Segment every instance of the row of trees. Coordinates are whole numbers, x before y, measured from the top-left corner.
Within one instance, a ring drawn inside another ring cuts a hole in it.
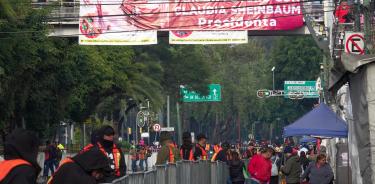
[[[275,123],[277,118],[283,122],[290,122],[311,108],[314,100],[293,101],[280,98],[258,99],[255,90],[272,87],[272,66],[276,66],[276,88],[282,88],[283,80],[315,80],[319,74],[319,63],[322,59],[320,51],[314,45],[313,40],[307,37],[281,38],[252,38],[248,44],[238,45],[191,45],[177,46],[169,45],[163,38],[157,46],[78,46],[75,38],[58,38],[48,37],[48,9],[31,9],[25,0],[10,1],[0,0],[0,125],[2,130],[8,131],[16,127],[25,127],[39,132],[41,137],[49,137],[53,135],[59,122],[66,119],[81,123],[92,117],[124,123],[128,114],[142,102],[149,99],[155,112],[165,112],[165,98],[169,94],[173,105],[180,101],[179,86],[183,84],[202,94],[207,94],[207,84],[218,83],[222,85],[223,102],[217,103],[182,103],[182,129],[206,133],[215,141],[221,141],[220,137],[228,137],[234,140],[241,134],[242,138],[246,137],[254,122]],[[172,125],[176,125],[177,119],[176,112],[172,110]],[[126,124],[134,124],[134,121]]]

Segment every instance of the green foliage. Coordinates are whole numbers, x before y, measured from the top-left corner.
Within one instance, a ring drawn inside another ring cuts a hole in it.
[[[256,120],[264,124],[275,123],[278,118],[283,122],[291,122],[310,109],[316,101],[306,99],[297,101],[281,98],[258,99],[255,92],[259,89],[272,88],[272,66],[276,66],[276,89],[282,89],[284,80],[315,80],[319,75],[319,64],[322,60],[322,55],[312,39],[307,37],[291,37],[251,39],[249,44],[237,45],[169,45],[165,39],[155,46],[130,47],[120,46],[79,46],[74,39],[46,37],[49,30],[47,23],[48,9],[33,9],[23,0],[0,0],[0,32],[18,32],[16,33],[0,33],[0,127],[11,129],[21,125],[40,133],[44,138],[53,136],[61,120],[70,119],[76,122],[76,143],[80,142],[83,136],[79,126],[84,122],[92,129],[109,122],[124,122],[126,111],[147,100],[151,101],[152,110],[156,112],[165,108],[165,96],[170,95],[174,104],[180,100],[179,87],[183,85],[204,95],[208,93],[207,84],[218,83],[222,85],[223,102],[217,103],[182,103],[183,129],[198,132],[205,132],[214,140],[218,140],[222,137],[235,140],[239,130],[243,138],[249,133],[250,128]],[[174,109],[172,105],[172,124],[176,119]]]

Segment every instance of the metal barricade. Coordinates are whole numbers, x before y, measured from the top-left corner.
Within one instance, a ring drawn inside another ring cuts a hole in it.
[[[112,184],[129,184],[128,178],[130,177],[127,175],[126,176],[119,178],[113,181],[112,180]]]
[[[205,183],[209,183],[207,184],[211,183],[211,173],[210,162],[212,161],[206,160],[205,161],[201,161],[201,172],[203,175],[202,179],[203,181],[201,182]]]
[[[135,172],[137,173],[133,173],[129,175],[129,184],[143,184],[144,178],[144,173],[142,172]]]
[[[144,184],[156,184],[156,170],[152,170],[150,171],[146,171],[144,174]]]
[[[143,172],[132,173],[128,175],[118,179],[114,180],[111,184],[226,184],[227,180],[229,177],[229,171],[228,167],[225,162],[197,161],[180,161],[175,164],[158,165],[154,166],[151,171]]]
[[[200,176],[201,178],[199,171],[199,161],[195,161],[191,162],[191,168],[190,166],[191,172],[190,174],[191,184],[196,184],[200,183]]]
[[[156,184],[168,184],[167,182],[167,178],[166,165],[157,165],[155,166],[156,172]]]
[[[177,180],[179,184],[191,184],[192,182],[192,176],[191,172],[192,162],[190,161],[184,160],[178,163],[178,168],[179,174]]]
[[[177,184],[177,180],[176,182],[177,176],[177,168],[176,164],[172,163],[168,164],[168,165],[166,169],[167,171],[168,184]]]
[[[218,165],[219,172],[218,172],[220,180],[218,183],[222,184],[226,184],[227,181],[229,177],[229,169],[226,163],[222,162],[221,163],[219,160]]]
[[[219,184],[219,177],[222,177],[219,174],[218,162],[211,162],[210,165],[211,168],[210,169],[211,184]]]

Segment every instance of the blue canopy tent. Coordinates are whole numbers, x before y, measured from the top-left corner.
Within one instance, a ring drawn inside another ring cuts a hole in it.
[[[300,139],[300,143],[316,143],[316,138],[308,136],[305,136]]]
[[[303,136],[324,137],[337,137],[346,138],[348,135],[348,130],[347,125],[344,120],[339,117],[332,111],[329,108],[326,104],[322,103],[320,105],[296,121],[292,124],[284,127],[284,132],[283,137],[299,136]]]

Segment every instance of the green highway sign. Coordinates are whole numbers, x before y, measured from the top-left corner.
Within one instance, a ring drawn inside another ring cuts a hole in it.
[[[193,91],[189,91],[183,86],[180,87],[181,91],[182,101],[185,102],[220,102],[221,100],[221,86],[218,84],[211,84],[207,87],[209,88],[209,93],[207,96],[203,96]]]
[[[319,98],[319,91],[317,90],[316,81],[285,81],[284,84],[284,97],[287,98],[295,98],[299,99],[304,98]]]

